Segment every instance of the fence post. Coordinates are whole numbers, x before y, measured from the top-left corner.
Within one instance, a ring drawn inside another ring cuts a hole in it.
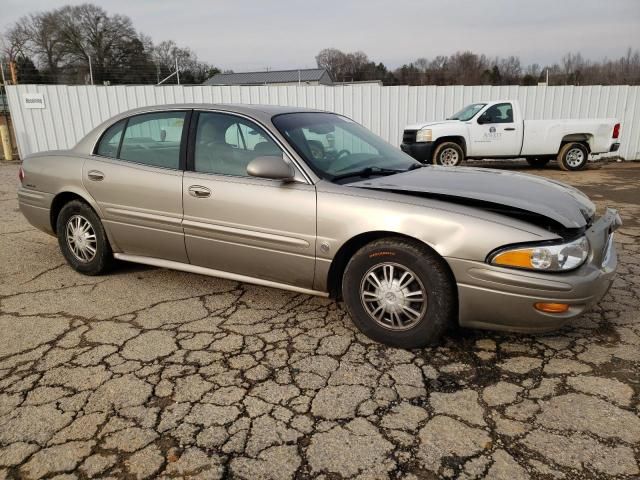
[[[0,124],[0,139],[2,143],[3,153],[4,160],[9,161],[13,160],[12,148],[9,129],[3,116],[3,120]]]

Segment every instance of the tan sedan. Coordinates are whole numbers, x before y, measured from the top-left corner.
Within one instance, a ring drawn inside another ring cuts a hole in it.
[[[536,177],[495,170],[423,166],[348,118],[330,113],[284,107],[192,104],[143,108],[119,115],[93,130],[71,150],[39,153],[25,158],[20,173],[19,204],[24,215],[37,228],[57,236],[62,253],[73,268],[89,276],[106,272],[116,259],[169,268],[306,293],[343,299],[357,327],[370,338],[395,346],[410,348],[435,343],[450,324],[526,332],[553,329],[585,311],[602,297],[612,283],[617,261],[612,232],[621,224],[616,211],[609,209],[597,219],[594,206],[582,193],[568,186]]]

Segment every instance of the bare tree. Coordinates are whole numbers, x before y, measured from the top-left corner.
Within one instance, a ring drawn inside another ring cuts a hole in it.
[[[29,38],[27,48],[30,55],[33,55],[51,81],[56,82],[59,69],[66,53],[65,46],[61,36],[59,27],[60,23],[60,17],[58,9],[53,11],[34,14],[22,18],[20,22],[28,33]]]
[[[191,49],[179,47],[173,40],[164,41],[153,47],[153,60],[156,66],[159,79],[166,78],[170,73],[174,73],[177,61],[180,72],[180,78],[182,83],[201,83],[218,72],[220,70],[205,62],[198,60],[197,56]],[[170,81],[175,82],[175,78]]]
[[[319,68],[325,68],[333,80],[344,80],[344,69],[346,62],[346,55],[340,50],[333,48],[326,48],[328,49],[321,50],[315,58]]]
[[[109,16],[101,7],[90,4],[84,4],[77,6],[65,6],[58,10],[61,40],[71,62],[88,69],[90,61],[94,78],[97,83],[108,80],[108,72],[113,69],[118,69],[122,64],[123,57],[140,47],[141,43],[130,19],[121,15]]]

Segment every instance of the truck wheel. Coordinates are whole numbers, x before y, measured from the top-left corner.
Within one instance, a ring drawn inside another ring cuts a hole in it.
[[[562,146],[560,150],[557,158],[560,168],[566,171],[573,171],[580,170],[586,167],[588,159],[588,151],[584,144],[572,142],[574,143],[568,143]]]
[[[456,288],[445,261],[429,248],[415,241],[392,237],[374,241],[361,248],[350,260],[343,275],[342,290],[343,299],[355,325],[364,334],[374,340],[390,346],[409,349],[437,344],[445,331],[455,320],[457,308]]]
[[[454,142],[443,142],[437,146],[434,152],[432,161],[434,165],[449,166],[459,166],[464,159],[464,152],[460,145]]]
[[[527,158],[526,160],[529,164],[531,166],[537,168],[542,168],[546,166],[549,163],[550,159],[544,158]]]

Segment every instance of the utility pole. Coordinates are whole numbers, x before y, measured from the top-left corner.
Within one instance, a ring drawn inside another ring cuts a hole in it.
[[[546,72],[546,86],[549,86],[549,70],[547,67]]]
[[[95,84],[94,83],[92,67],[92,64],[91,57],[88,53],[87,55],[89,67],[90,79],[91,85]]]
[[[178,65],[178,60],[176,55],[175,62],[176,74],[177,84],[180,85],[180,81]]]
[[[298,86],[301,86],[301,73],[299,69],[298,70]]]

